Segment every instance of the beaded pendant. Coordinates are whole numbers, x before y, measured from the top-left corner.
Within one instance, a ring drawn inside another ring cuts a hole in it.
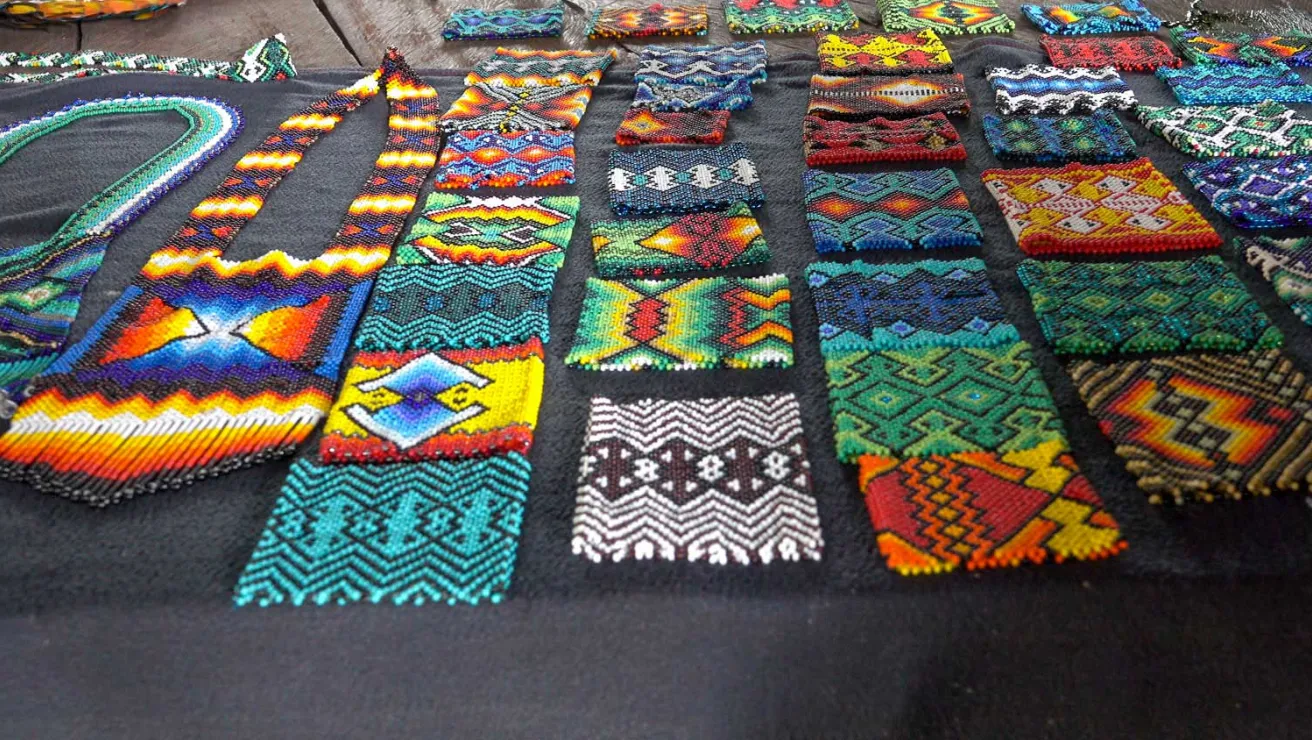
[[[351,332],[369,294],[373,275],[387,260],[425,178],[435,163],[438,144],[436,90],[416,79],[400,55],[392,49],[377,72],[314,103],[292,117],[243,158],[216,190],[196,206],[180,230],[150,258],[140,275],[87,334],[40,377],[0,442],[0,475],[100,507],[143,493],[173,488],[290,453],[311,434],[330,404]],[[321,255],[307,261],[276,250],[246,261],[225,260],[223,252],[307,151],[348,114],[379,93],[384,88],[390,108],[388,141],[333,241]]]
[[[956,176],[950,168],[873,173],[837,173],[808,169],[803,180],[807,221],[819,253],[848,250],[865,250],[962,247],[980,246],[983,234]]]
[[[64,72],[9,73],[0,75],[0,83],[43,83],[75,78],[82,78],[134,72],[158,72],[182,76],[251,83],[291,79],[297,75],[285,37],[280,33],[260,41],[248,49],[236,61],[205,60],[186,57],[169,57],[139,54],[124,54],[106,51],[56,52],[31,53],[21,52],[0,52],[0,67],[49,68],[62,68],[71,70]]]
[[[1137,0],[1120,0],[1110,3],[1081,3],[1043,6],[1027,4],[1019,6],[1021,10],[1043,33],[1064,35],[1107,34],[1113,33],[1154,32],[1161,28],[1162,22]]]
[[[1284,64],[1273,64],[1258,66],[1220,65],[1193,65],[1179,69],[1158,68],[1155,75],[1169,85],[1179,102],[1188,105],[1258,104],[1268,101],[1290,103],[1312,103],[1312,86],[1305,83],[1299,75]]]
[[[964,0],[876,0],[884,30],[889,31],[913,31],[930,28],[940,34],[1011,33],[1015,28],[1015,22],[1003,12],[995,0],[975,0],[971,3]]]
[[[1312,226],[1312,157],[1285,157],[1276,159],[1253,159],[1229,158],[1187,163],[1184,168],[1185,174],[1197,189],[1208,198],[1215,209],[1240,228],[1257,229]]]
[[[457,9],[447,20],[442,31],[443,38],[448,41],[463,40],[482,40],[557,37],[562,36],[564,25],[564,2],[559,2],[550,7],[518,9],[514,8],[500,8],[488,9],[473,7]]]
[[[237,108],[213,99],[172,96],[140,96],[76,102],[58,110],[9,125],[0,131],[0,166],[36,140],[85,120],[112,115],[176,114],[186,122],[187,130],[175,141],[75,211],[52,236],[36,244],[7,248],[0,262],[0,300],[6,307],[0,315],[0,397],[6,418],[14,409],[10,399],[25,396],[28,381],[49,366],[63,349],[88,281],[97,273],[110,242],[175,187],[184,182],[230,144],[242,130],[243,119]]]
[[[1098,110],[1087,116],[1064,116],[1058,117],[1018,116],[1000,117],[987,114],[983,120],[984,133],[996,156],[1001,159],[1035,162],[1059,162],[1066,161],[1103,162],[1122,161],[1134,158],[1137,150],[1135,143],[1116,115],[1106,110]]]
[[[936,113],[964,117],[969,115],[970,103],[966,90],[964,78],[960,73],[939,75],[915,75],[903,77],[856,77],[816,75],[811,78],[807,114],[831,120],[861,121],[876,117],[899,117],[918,116]]]
[[[705,35],[708,30],[709,19],[706,5],[664,5],[656,3],[646,7],[632,7],[612,6],[599,8],[594,12],[588,35],[589,39],[659,36]]]
[[[896,34],[854,33],[830,33],[817,35],[817,52],[820,64],[820,73],[827,75],[858,75],[881,74],[889,75],[949,73],[953,71],[953,63],[947,48],[932,28],[919,31]]]
[[[858,27],[858,17],[845,0],[725,0],[724,7],[727,25],[731,34],[790,34],[848,30]]]
[[[1028,65],[1018,69],[994,68],[987,70],[986,77],[995,91],[998,112],[1004,115],[1022,114],[1051,115],[1066,115],[1091,112],[1100,108],[1123,110],[1132,108],[1137,102],[1133,92],[1113,67],[1105,67],[1096,69],[1055,67],[1040,65]]]
[[[1040,41],[1054,66],[1065,68],[1076,67],[1091,68],[1114,67],[1118,69],[1137,71],[1148,71],[1163,67],[1180,67],[1184,62],[1173,53],[1169,45],[1154,36],[1146,35],[1115,37],[1081,38],[1068,38],[1044,35]]]
[[[640,49],[634,80],[641,81],[718,86],[724,86],[744,78],[752,85],[764,82],[767,77],[767,54],[765,41],[756,41],[717,45],[674,46],[650,45]]]
[[[1268,102],[1249,106],[1138,106],[1135,112],[1142,124],[1184,153],[1197,157],[1257,157],[1312,156],[1312,120],[1281,104]]]
[[[611,208],[620,216],[666,213],[684,213],[727,207],[741,201],[755,208],[765,204],[757,168],[745,144],[736,142],[725,146],[696,149],[647,149],[632,151],[613,150],[610,155],[609,186]]]
[[[579,85],[597,86],[608,67],[619,58],[614,48],[598,51],[580,50],[552,50],[522,49],[498,47],[492,55],[475,66],[463,81],[466,87],[481,84],[495,86],[524,87]]]

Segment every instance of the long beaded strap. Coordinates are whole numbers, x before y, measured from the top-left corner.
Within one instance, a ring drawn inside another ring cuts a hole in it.
[[[0,51],[0,67],[18,67],[32,69],[67,69],[72,71],[60,73],[22,73],[0,74],[0,83],[47,82],[73,78],[132,72],[159,72],[183,76],[233,81],[258,82],[289,79],[297,75],[285,37],[281,33],[261,40],[249,48],[237,60],[215,60],[146,54],[129,54],[100,50],[90,50],[78,52],[47,52],[41,53]]]

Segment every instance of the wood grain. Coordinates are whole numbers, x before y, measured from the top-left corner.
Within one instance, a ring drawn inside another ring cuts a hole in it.
[[[78,50],[78,33],[76,24],[62,24],[38,29],[23,29],[0,27],[0,50],[37,53],[38,52],[73,51]]]

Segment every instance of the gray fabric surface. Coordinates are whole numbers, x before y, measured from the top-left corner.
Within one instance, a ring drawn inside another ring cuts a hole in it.
[[[1176,510],[1149,507],[1044,343],[1013,269],[1021,255],[978,174],[997,165],[981,134],[980,116],[993,108],[982,68],[1044,61],[1040,51],[1004,39],[952,42],[976,108],[968,123],[957,121],[971,157],[957,170],[987,238],[983,249],[871,253],[874,262],[984,255],[1011,318],[1031,343],[1060,406],[1078,459],[1122,526],[1131,548],[1114,560],[906,580],[884,568],[852,470],[835,460],[813,309],[801,270],[817,257],[802,212],[800,126],[814,60],[774,60],[752,110],[733,114],[729,139],[747,143],[760,166],[768,205],[758,213],[775,260],[738,274],[787,273],[793,285],[797,365],[789,370],[662,373],[591,373],[564,368],[587,275],[593,274],[587,222],[607,217],[605,158],[633,89],[629,66],[609,71],[578,132],[580,220],[553,298],[545,401],[532,457],[535,467],[510,603],[490,608],[231,610],[229,595],[286,475],[286,461],[98,511],[0,483],[0,606],[11,659],[24,667],[0,702],[37,737],[167,736],[167,718],[221,737],[253,729],[258,737],[364,733],[363,717],[427,717],[389,730],[426,729],[443,736],[501,736],[550,737],[827,737],[879,727],[899,736],[1033,737],[1065,729],[1064,737],[1156,730],[1155,736],[1183,735],[1195,719],[1184,713],[1164,720],[1148,705],[1155,692],[1183,712],[1195,690],[1221,700],[1203,715],[1245,735],[1244,691],[1266,692],[1266,719],[1280,717],[1270,692],[1288,695],[1275,658],[1283,643],[1251,626],[1266,620],[1293,631],[1312,558],[1308,509],[1299,496]],[[747,569],[652,563],[593,565],[568,552],[574,481],[590,395],[690,397],[792,391],[800,397],[826,543],[824,562]],[[153,76],[129,76],[0,91],[0,124],[83,99],[143,91],[217,95],[244,109],[247,132],[225,153],[115,241],[83,304],[75,336],[85,330],[238,157],[292,112],[355,75],[318,71],[279,85],[247,86]],[[181,130],[179,122],[162,117],[89,122],[37,142],[4,167],[0,244],[24,244],[51,233],[63,216]],[[228,254],[242,259],[276,247],[304,257],[323,248],[382,143],[385,109],[369,104],[313,149]],[[1247,266],[1237,271],[1280,328],[1303,368],[1312,367],[1308,331]],[[1139,145],[1228,238],[1236,234],[1179,174],[1184,158],[1137,124],[1127,124]],[[1147,74],[1126,74],[1143,103],[1172,103],[1165,86]],[[427,73],[447,104],[459,94],[461,72]],[[380,695],[334,700],[359,672]],[[44,703],[66,686],[90,699],[71,708]],[[1213,585],[1276,575],[1292,587]],[[1213,650],[1194,674],[1172,662]],[[358,715],[345,725],[327,725],[329,716],[356,706]],[[179,668],[179,660],[210,666],[213,676]],[[238,705],[258,713],[213,720]],[[97,707],[119,724],[96,725]],[[981,698],[971,676],[993,689]],[[157,710],[137,717],[134,702]]]

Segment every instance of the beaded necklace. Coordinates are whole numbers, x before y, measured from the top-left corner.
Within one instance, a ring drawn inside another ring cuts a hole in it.
[[[377,72],[306,107],[240,160],[229,176],[195,208],[179,231],[149,259],[141,274],[88,333],[34,384],[34,394],[19,407],[10,431],[0,439],[0,474],[75,500],[103,507],[141,493],[173,488],[289,453],[311,433],[331,404],[343,355],[378,269],[386,262],[424,180],[435,164],[437,147],[437,91],[416,79],[399,54],[391,50]],[[332,242],[320,256],[305,261],[276,250],[247,261],[224,260],[223,251],[314,143],[379,91],[382,82],[390,108],[388,140]]]
[[[108,115],[173,112],[185,119],[189,127],[178,139],[75,211],[52,236],[34,244],[3,250],[0,255],[0,400],[12,412],[10,397],[53,362],[63,347],[87,282],[97,272],[109,243],[165,194],[189,178],[235,139],[243,126],[240,111],[218,100],[172,96],[146,96],[80,101],[52,112],[0,129],[0,166],[7,162],[30,143],[83,120]]]
[[[63,68],[71,71],[0,74],[0,83],[44,83],[70,79],[136,72],[159,72],[183,76],[252,83],[294,78],[297,74],[284,35],[278,34],[260,41],[245,51],[239,59],[233,61],[196,59],[187,57],[167,57],[145,54],[124,54],[108,51],[54,52],[44,53],[0,52],[0,67],[47,68]]]

